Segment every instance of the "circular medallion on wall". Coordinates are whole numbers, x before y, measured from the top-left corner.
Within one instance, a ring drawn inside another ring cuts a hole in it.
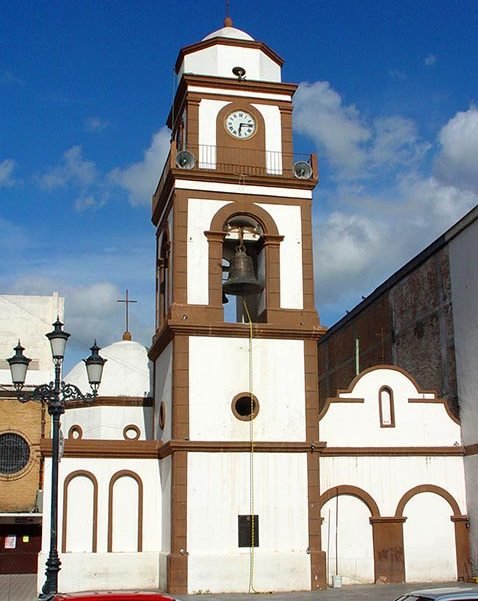
[[[140,436],[140,431],[139,427],[134,424],[130,424],[130,425],[125,426],[123,430],[123,436],[125,440],[138,440]]]

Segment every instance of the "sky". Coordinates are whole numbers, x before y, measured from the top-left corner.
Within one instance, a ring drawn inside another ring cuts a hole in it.
[[[0,294],[60,294],[65,297],[65,329],[71,333],[71,356],[67,368],[87,353],[94,337],[102,347],[120,339],[125,326],[124,304],[117,303],[128,288],[130,298],[139,301],[130,305],[129,326],[134,338],[148,346],[153,335],[155,275],[154,263],[155,235],[151,220],[151,199],[168,149],[169,133],[165,124],[176,86],[173,68],[180,48],[195,43],[224,24],[225,0],[166,2],[159,0],[17,0],[0,5]],[[323,325],[330,326],[478,203],[478,0],[321,0],[302,4],[286,1],[229,0],[233,24],[268,45],[284,59],[282,80],[300,84],[294,98],[294,151],[318,153],[321,179],[313,198],[316,304]]]

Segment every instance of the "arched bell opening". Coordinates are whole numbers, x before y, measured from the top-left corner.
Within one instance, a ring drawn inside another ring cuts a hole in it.
[[[156,281],[156,329],[160,328],[164,323],[166,319],[171,299],[170,264],[170,252],[171,246],[169,238],[169,233],[166,228],[162,233],[162,236],[157,241],[157,258]]]
[[[252,322],[260,322],[266,307],[265,298],[265,253],[263,240],[264,230],[259,221],[248,215],[239,214],[229,218],[224,227],[226,234],[223,245],[222,262],[223,277],[222,282],[222,297],[224,308],[225,321],[231,322],[248,323],[250,318]]]

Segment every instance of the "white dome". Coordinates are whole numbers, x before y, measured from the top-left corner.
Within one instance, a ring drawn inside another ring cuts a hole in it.
[[[208,40],[216,37],[220,37],[238,39],[242,40],[255,41],[250,35],[243,31],[233,27],[226,26],[218,30],[211,33],[205,37],[204,37],[202,41]]]
[[[107,360],[103,370],[102,381],[99,390],[99,396],[109,397],[124,396],[142,397],[151,395],[151,370],[146,348],[137,342],[126,340],[122,340],[100,349],[100,355]],[[65,382],[75,384],[85,394],[90,391],[84,362],[80,361],[65,377]]]

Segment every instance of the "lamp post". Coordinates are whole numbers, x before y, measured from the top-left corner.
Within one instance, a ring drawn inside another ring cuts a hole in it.
[[[105,360],[98,353],[99,349],[95,341],[91,349],[91,354],[85,361],[88,379],[92,392],[84,395],[77,386],[63,382],[61,378],[62,365],[67,341],[70,335],[63,330],[61,322],[58,317],[54,325],[54,330],[46,335],[50,342],[55,372],[54,382],[37,386],[29,393],[22,393],[28,367],[31,360],[22,353],[24,349],[19,342],[15,349],[15,355],[7,360],[9,364],[13,383],[18,400],[25,402],[32,400],[37,400],[47,405],[49,414],[52,418],[52,461],[50,519],[50,543],[49,554],[46,564],[46,579],[39,597],[40,601],[50,601],[58,591],[58,574],[61,564],[58,554],[57,543],[58,503],[58,472],[60,433],[60,417],[65,411],[65,402],[75,400],[92,401],[97,396]]]

